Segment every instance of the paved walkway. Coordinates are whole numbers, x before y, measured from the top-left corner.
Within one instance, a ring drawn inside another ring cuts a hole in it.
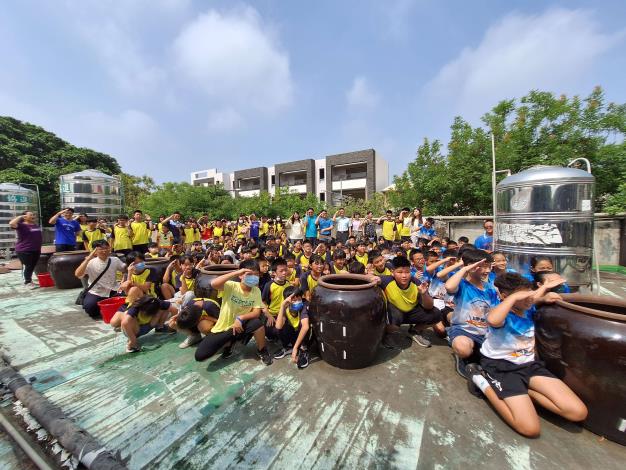
[[[108,447],[120,450],[130,469],[271,468],[441,468],[526,469],[583,468],[622,469],[626,458],[626,449],[547,413],[542,417],[542,437],[529,441],[510,430],[484,401],[467,394],[464,380],[455,374],[449,348],[439,340],[428,350],[407,342],[405,350],[393,353],[381,350],[376,365],[355,372],[336,369],[318,360],[302,371],[283,359],[266,368],[256,358],[253,343],[228,360],[214,359],[201,364],[193,361],[193,350],[181,350],[176,346],[184,337],[149,335],[143,339],[145,351],[134,355],[124,354],[125,339],[101,322],[93,322],[73,304],[78,290],[40,289],[26,292],[19,288],[19,273],[0,275],[0,343],[24,376],[35,378],[34,386]]]

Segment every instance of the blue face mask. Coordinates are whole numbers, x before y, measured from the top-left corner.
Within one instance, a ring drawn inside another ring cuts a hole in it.
[[[143,271],[145,268],[145,264],[144,262],[140,262],[135,264],[135,270],[138,271]]]
[[[291,310],[295,312],[298,312],[302,310],[304,305],[303,301],[299,301],[297,302],[293,302],[290,307],[290,311]]]
[[[247,275],[243,277],[243,282],[246,286],[251,287],[253,287],[258,286],[259,282],[259,276],[253,275]]]

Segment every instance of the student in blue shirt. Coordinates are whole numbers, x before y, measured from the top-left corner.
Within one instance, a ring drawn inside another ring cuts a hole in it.
[[[249,217],[250,223],[248,228],[249,232],[249,238],[255,241],[256,242],[258,242],[259,238],[260,224],[255,213],[252,213]]]
[[[418,237],[426,239],[431,240],[436,237],[436,231],[433,226],[434,226],[434,220],[432,217],[428,217],[418,231]]]
[[[312,244],[316,244],[317,240],[317,227],[316,222],[317,218],[314,212],[314,208],[308,207],[303,223],[305,227],[305,239],[309,240]]]
[[[75,250],[76,244],[76,236],[81,230],[80,223],[74,219],[74,210],[71,208],[65,208],[50,218],[49,223],[55,226],[55,242],[56,252],[72,251]]]
[[[468,386],[472,393],[482,392],[500,415],[515,431],[527,437],[537,437],[540,433],[540,422],[533,401],[568,420],[576,422],[583,421],[587,415],[587,408],[570,388],[546,369],[544,364],[536,359],[534,322],[535,304],[539,302],[553,302],[561,298],[559,294],[548,292],[564,282],[562,278],[554,279],[533,292],[530,282],[517,273],[504,273],[495,280],[502,302],[489,311],[487,318],[489,329],[481,350],[482,357],[480,362],[484,373],[473,363],[468,366]]]
[[[458,271],[446,281],[445,286],[448,293],[454,295],[455,308],[450,321],[451,326],[447,331],[450,344],[454,352],[456,369],[459,374],[466,378],[465,372],[467,361],[477,352],[477,348],[481,346],[484,340],[487,329],[486,316],[490,309],[499,303],[497,292],[493,286],[488,281],[492,260],[489,254],[481,250],[470,249],[461,252],[462,263],[457,263]]]
[[[492,253],[493,262],[492,265],[492,270],[489,275],[489,283],[493,284],[497,276],[505,273],[512,272],[517,272],[512,269],[507,267],[508,260],[505,253],[501,251],[496,251]]]
[[[492,220],[489,219],[484,221],[484,226],[483,224],[485,230],[484,234],[475,239],[474,245],[477,249],[481,249],[489,252],[493,251],[493,237],[494,225]]]

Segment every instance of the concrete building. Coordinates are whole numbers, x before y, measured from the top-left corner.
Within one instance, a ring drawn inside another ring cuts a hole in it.
[[[261,167],[238,170],[230,174],[218,173],[215,169],[191,173],[191,183],[195,185],[205,185],[223,182],[225,189],[230,190],[234,196],[256,196],[262,191],[267,191],[273,195],[278,188],[286,188],[301,195],[314,194],[321,200],[337,205],[346,197],[368,199],[376,192],[382,191],[388,184],[388,163],[372,149],[332,155],[319,159],[311,158],[289,162],[279,163],[269,167]],[[226,187],[226,180],[232,185]],[[213,175],[223,175],[219,179]]]

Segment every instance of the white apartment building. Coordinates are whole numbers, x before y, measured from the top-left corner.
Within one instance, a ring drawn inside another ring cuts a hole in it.
[[[200,171],[191,173],[191,183],[195,185],[207,185],[220,183],[235,196],[245,197],[258,195],[262,191],[267,191],[273,195],[278,188],[287,188],[291,191],[302,195],[313,193],[322,201],[340,204],[342,199],[347,196],[357,198],[368,199],[373,193],[382,191],[389,184],[388,163],[372,149],[343,153],[319,159],[306,159],[276,164],[269,167],[260,167],[238,170],[231,173],[219,173],[216,169]]]

